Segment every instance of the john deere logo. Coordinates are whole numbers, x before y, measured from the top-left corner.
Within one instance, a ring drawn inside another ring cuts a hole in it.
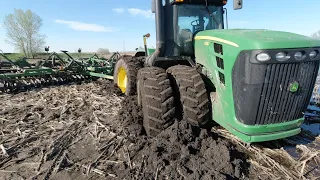
[[[289,91],[293,93],[297,92],[299,88],[299,83],[297,82],[293,82],[291,83],[290,83],[289,87]]]

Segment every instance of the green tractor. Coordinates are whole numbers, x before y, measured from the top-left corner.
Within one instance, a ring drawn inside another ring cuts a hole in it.
[[[304,113],[308,105],[319,69],[320,51],[320,41],[312,38],[287,32],[264,30],[224,29],[224,6],[228,2],[224,0],[164,0],[152,0],[152,10],[155,14],[156,30],[156,49],[151,53],[146,52],[135,56],[125,56],[116,63],[114,74],[114,83],[127,95],[138,94],[138,104],[142,107],[144,119],[143,124],[148,135],[155,136],[172,123],[172,119],[176,118],[185,120],[195,126],[203,126],[210,121],[214,121],[241,139],[246,142],[258,142],[279,139],[295,135],[301,131],[300,127],[304,120]],[[234,10],[241,9],[243,1],[239,0],[234,0]]]

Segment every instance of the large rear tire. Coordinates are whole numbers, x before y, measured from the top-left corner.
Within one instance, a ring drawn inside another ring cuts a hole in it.
[[[165,70],[161,68],[155,67],[146,67],[139,70],[138,75],[138,83],[137,87],[138,91],[138,99],[139,103],[142,107],[143,113],[143,124],[147,135],[153,137],[157,135],[173,123],[173,119],[175,115],[174,99],[173,95],[173,91],[167,74]]]
[[[201,126],[205,125],[209,121],[210,117],[210,107],[209,103],[210,103],[207,92],[205,84],[200,74],[195,68],[189,66],[181,65],[177,65],[171,67],[167,69],[167,73],[170,74],[170,78],[173,85],[175,99],[176,105],[176,109],[177,117],[181,119],[187,120],[189,124],[196,126]]]
[[[127,96],[136,94],[136,90],[137,74],[138,70],[143,67],[143,62],[139,58],[131,56],[122,56],[116,63],[114,70],[113,79],[114,77],[114,83],[121,91],[123,93]]]

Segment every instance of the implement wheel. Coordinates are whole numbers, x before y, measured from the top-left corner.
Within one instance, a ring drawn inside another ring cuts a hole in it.
[[[140,106],[142,106],[143,114],[143,124],[146,131],[147,135],[153,137],[157,135],[162,131],[172,124],[175,113],[174,101],[173,92],[169,79],[165,70],[161,68],[155,67],[147,67],[139,70],[138,75],[138,81],[137,85],[138,93],[138,101]]]
[[[115,66],[113,77],[114,79],[114,83],[121,91],[123,93],[128,96],[131,95],[135,95],[136,93],[136,89],[137,73],[139,69],[143,67],[143,64],[141,60],[135,57],[129,56],[122,56],[117,62]]]
[[[177,65],[171,67],[167,69],[167,73],[169,73],[171,81],[173,85],[175,99],[176,105],[176,113],[179,119],[183,119],[188,121],[191,125],[198,126],[202,126],[206,124],[210,118],[209,110],[210,106],[209,103],[209,99],[205,85],[205,84],[200,74],[195,68],[183,65]]]

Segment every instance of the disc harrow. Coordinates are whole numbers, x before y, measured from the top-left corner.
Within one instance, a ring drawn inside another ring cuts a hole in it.
[[[49,86],[61,85],[71,83],[81,82],[85,80],[91,78],[85,74],[85,70],[82,65],[75,61],[70,59],[66,60],[62,59],[57,53],[53,52],[45,59],[36,63],[34,66],[27,62],[25,62],[26,66],[22,66],[9,59],[9,58],[2,53],[0,54],[4,57],[6,61],[1,64],[0,83],[0,93],[12,93],[31,90],[31,89]]]
[[[113,79],[112,73],[113,75],[114,65],[121,56],[118,52],[114,53],[109,59],[102,58],[95,54],[91,57],[86,59],[82,58],[75,59],[67,53],[69,51],[62,51],[68,58],[63,58],[55,52],[50,53],[45,59],[39,61],[34,64],[30,64],[25,60],[16,61],[9,59],[2,51],[0,54],[6,61],[0,61],[0,93],[15,93],[23,91],[28,91],[37,88],[52,86],[66,85],[66,84],[86,82],[100,78]]]
[[[63,73],[59,72],[61,73],[46,74],[38,76],[30,76],[12,77],[14,78],[7,77],[3,78],[2,76],[0,79],[0,92],[5,93],[11,93],[32,90],[32,89],[37,88],[52,86],[63,85],[73,83],[80,83],[84,81],[85,80],[89,80],[90,76],[74,73]]]

